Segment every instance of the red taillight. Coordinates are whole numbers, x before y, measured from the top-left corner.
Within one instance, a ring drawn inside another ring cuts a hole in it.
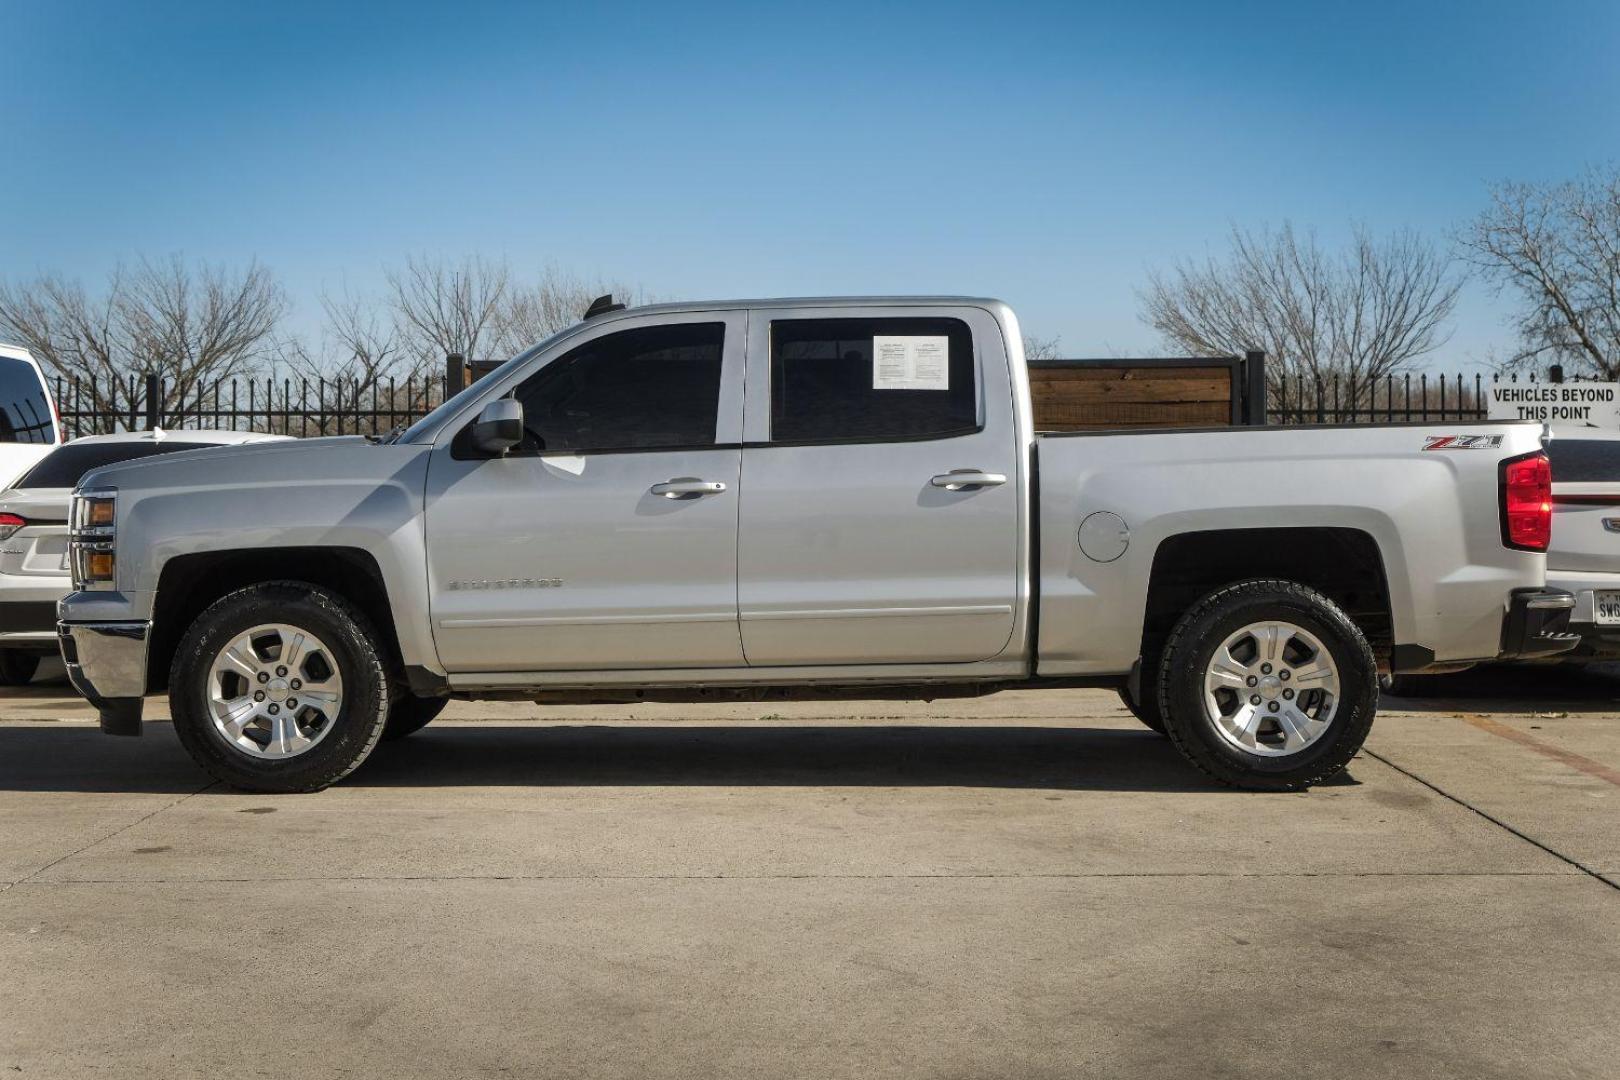
[[[1501,524],[1504,543],[1509,547],[1533,551],[1546,551],[1550,541],[1552,518],[1552,476],[1550,462],[1545,452],[1538,451],[1502,462],[1500,477]]]
[[[23,517],[10,513],[0,513],[0,540],[7,539],[20,528],[26,525],[27,521]]]

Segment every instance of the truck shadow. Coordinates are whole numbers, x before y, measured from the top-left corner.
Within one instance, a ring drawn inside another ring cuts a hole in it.
[[[985,726],[712,726],[683,723],[667,725],[618,725],[548,726],[538,731],[516,726],[446,725],[382,747],[351,780],[370,786],[513,784],[543,786],[941,786],[1107,790],[1188,791],[1219,788],[1181,759],[1167,740],[1146,731],[1073,728]]]
[[[1456,674],[1422,677],[1418,695],[1381,694],[1380,709],[1386,712],[1417,712],[1534,713],[1538,712],[1607,713],[1615,711],[1620,698],[1620,664],[1609,663],[1585,665],[1487,665]]]
[[[1181,759],[1167,740],[1143,730],[989,726],[714,726],[693,724],[509,725],[450,722],[435,725],[401,742],[384,744],[340,788],[378,788],[648,786],[960,787],[1157,792],[1226,791]],[[190,793],[206,786],[209,778],[188,759],[168,723],[149,723],[142,739],[110,739],[88,726],[0,726],[0,790],[126,793]],[[218,785],[207,794],[231,792]]]

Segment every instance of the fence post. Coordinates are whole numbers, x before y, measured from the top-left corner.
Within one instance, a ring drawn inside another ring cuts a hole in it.
[[[446,399],[461,391],[466,386],[466,365],[464,355],[457,353],[451,353],[446,355],[446,378],[444,395]]]
[[[1245,403],[1244,416],[1245,423],[1251,426],[1265,426],[1268,420],[1267,388],[1265,370],[1265,351],[1251,350],[1244,354]]]
[[[159,397],[160,393],[160,378],[156,372],[147,372],[144,377],[144,411],[145,429],[149,431],[158,429],[161,418]]]

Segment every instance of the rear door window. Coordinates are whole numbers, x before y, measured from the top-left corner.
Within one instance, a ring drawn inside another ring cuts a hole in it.
[[[13,357],[0,357],[0,442],[48,444],[56,442],[49,400],[39,376],[31,365]]]
[[[1546,448],[1551,463],[1554,483],[1586,483],[1601,482],[1620,483],[1620,440],[1604,440],[1554,437]]]
[[[979,430],[974,344],[969,326],[958,318],[891,318],[805,319],[773,320],[771,327],[771,442],[776,443],[855,442],[936,439],[968,434]]]

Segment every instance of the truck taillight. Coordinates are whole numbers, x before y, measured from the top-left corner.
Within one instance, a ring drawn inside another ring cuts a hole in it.
[[[1501,529],[1504,544],[1511,548],[1545,552],[1549,546],[1552,521],[1552,476],[1549,458],[1543,450],[1503,461],[1500,468]]]

